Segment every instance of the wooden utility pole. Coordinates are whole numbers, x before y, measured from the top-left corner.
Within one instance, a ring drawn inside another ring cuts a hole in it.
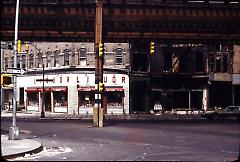
[[[104,56],[99,53],[99,44],[102,44],[102,18],[103,8],[103,4],[102,0],[96,0],[96,11],[95,30],[95,105],[93,109],[93,126],[96,127],[103,127],[103,100],[102,96],[103,90],[102,91],[103,83],[103,58]]]

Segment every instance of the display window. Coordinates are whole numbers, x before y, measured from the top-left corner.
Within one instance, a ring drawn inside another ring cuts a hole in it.
[[[124,92],[122,91],[108,91],[110,92],[106,92],[107,102],[107,109],[120,109],[118,108],[122,109],[123,108],[123,104]]]
[[[94,107],[94,91],[80,91],[79,94],[79,107],[87,108],[88,107]]]
[[[27,95],[27,106],[39,106],[39,96],[38,92],[28,92]]]
[[[67,101],[68,97],[67,92],[58,91],[60,92],[56,91],[54,91],[53,93],[54,103],[54,107],[67,107],[68,104],[67,103],[68,99]]]

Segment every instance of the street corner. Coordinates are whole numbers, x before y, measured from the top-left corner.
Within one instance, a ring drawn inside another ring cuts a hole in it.
[[[1,141],[2,157],[5,159],[12,159],[18,157],[24,156],[26,154],[34,154],[39,152],[43,150],[43,148],[42,143],[36,140],[29,139],[25,139],[9,140],[7,135],[1,135]]]

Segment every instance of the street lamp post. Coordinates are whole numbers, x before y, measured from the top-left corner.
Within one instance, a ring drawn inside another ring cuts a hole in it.
[[[41,118],[45,118],[45,97],[44,99],[45,95],[44,91],[45,93],[44,88],[45,90],[44,83],[44,69],[45,71],[44,67],[44,63],[43,66],[43,82],[42,80],[43,84],[43,85],[42,89],[43,87],[42,94],[42,107],[41,114]]]
[[[16,125],[16,115],[17,103],[16,98],[17,100],[17,78],[14,74],[13,79],[13,114],[12,116],[13,120],[12,127],[10,127],[9,132],[9,140],[14,140],[18,138],[19,134],[19,129]],[[17,68],[17,47],[18,31],[18,23],[19,7],[19,0],[17,0],[16,4],[16,8],[15,25],[15,29],[14,46],[14,68]]]

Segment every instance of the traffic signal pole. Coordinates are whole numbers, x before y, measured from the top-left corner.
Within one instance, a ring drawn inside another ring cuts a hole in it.
[[[101,44],[102,40],[102,18],[103,8],[103,4],[102,0],[96,0],[96,10],[95,29],[95,104],[93,110],[93,126],[96,127],[103,127],[103,102],[102,93],[103,93],[99,87],[100,84],[103,83],[103,55],[100,55],[99,52],[99,44]]]
[[[16,125],[16,118],[17,102],[17,77],[15,74],[13,77],[13,113],[12,118],[13,120],[12,127],[10,127],[9,132],[9,140],[14,140],[18,139],[19,133],[19,129]],[[18,54],[17,47],[18,31],[18,23],[19,7],[19,0],[17,0],[16,4],[16,8],[15,25],[15,29],[14,46],[14,68],[17,68],[17,52]]]

